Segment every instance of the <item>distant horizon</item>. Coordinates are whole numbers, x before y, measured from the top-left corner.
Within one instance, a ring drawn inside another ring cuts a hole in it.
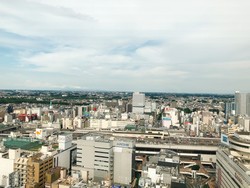
[[[93,90],[87,90],[65,89],[1,89],[0,87],[0,91],[50,91],[67,92],[114,92],[131,93],[137,92],[144,93],[154,93],[171,94],[203,94],[220,95],[233,95],[236,93],[212,93],[214,92],[206,93],[188,92],[173,92],[155,91],[129,91],[111,90],[97,90],[99,89]]]

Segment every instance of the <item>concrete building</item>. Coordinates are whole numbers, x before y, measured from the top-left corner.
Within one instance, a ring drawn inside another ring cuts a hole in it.
[[[74,144],[72,143],[73,137],[72,139],[72,134],[62,134],[58,136],[58,142],[59,146],[56,154],[53,155],[54,161],[54,167],[58,167],[57,166],[65,168],[70,171],[72,167],[72,163],[76,158],[76,144]]]
[[[250,132],[250,117],[243,116],[239,116],[238,119],[238,124],[239,124],[241,128],[244,128],[242,129],[246,132]]]
[[[12,182],[12,187],[17,186],[15,187],[20,187],[25,185],[27,179],[28,161],[29,160],[28,156],[24,156],[17,158],[14,163],[14,171],[17,172],[19,181],[18,181],[13,184]]]
[[[74,129],[73,124],[73,119],[71,118],[62,118],[62,128],[65,129]]]
[[[76,128],[80,129],[83,128],[83,122],[82,118],[79,117],[75,117],[73,121],[73,125],[74,129],[78,129]]]
[[[180,159],[177,153],[174,152],[169,150],[161,150],[159,154],[159,155],[149,157],[149,159],[144,165],[142,169],[142,172],[141,177],[139,180],[139,187],[183,187],[185,184],[185,180],[184,178],[179,172]]]
[[[76,106],[76,111],[74,115],[76,117],[77,116],[81,118],[82,117],[85,115],[87,115],[85,114],[89,111],[89,107],[87,106]]]
[[[250,186],[250,149],[249,151],[250,145],[250,132],[238,132],[232,136],[228,136],[222,133],[221,140],[222,146],[218,150],[216,156],[216,183],[219,188],[236,188],[234,187],[243,188],[249,188]]]
[[[79,166],[83,168],[83,170],[87,171],[89,179],[94,179],[94,181],[100,181],[104,179],[108,180],[113,181],[113,153],[112,142],[108,139],[104,139],[99,136],[87,136],[82,139],[77,140],[77,166]]]
[[[12,115],[8,114],[5,114],[4,119],[4,123],[13,123],[13,119]]]
[[[133,92],[132,105],[132,112],[134,113],[138,113],[142,114],[144,113],[145,103],[145,94],[139,93],[140,92],[135,92],[134,94]]]
[[[32,113],[33,114],[37,114],[38,119],[40,119],[42,114],[42,109],[40,108],[33,108],[31,109]]]
[[[241,93],[238,91],[236,91],[235,94],[235,105],[236,115],[246,115],[250,116],[250,93]]]
[[[114,140],[113,143],[114,161],[114,183],[117,183],[125,185],[129,185],[132,181],[132,177],[134,177],[134,172],[133,167],[135,166],[134,161],[135,163],[135,154],[134,143],[131,141]]]
[[[90,181],[88,183],[82,179],[81,175],[78,173],[73,173],[72,176],[67,175],[67,173],[66,169],[60,167],[56,167],[46,172],[46,179],[45,188],[84,188],[89,187],[93,188],[106,187],[108,186],[105,186],[105,182],[99,183],[94,182]]]
[[[86,171],[87,179],[92,179],[99,182],[104,180],[110,182],[109,184],[115,183],[128,185],[132,181],[134,165],[133,161],[134,157],[134,144],[132,141],[116,140],[112,137],[106,137],[98,135],[89,135],[77,140],[77,166],[72,169],[78,169],[82,171]]]
[[[202,114],[202,120],[203,124],[210,125],[212,125],[212,118],[213,120],[212,112],[207,111],[203,111]]]
[[[178,110],[174,108],[171,108],[168,107],[164,108],[164,110],[162,116],[162,126],[168,128],[170,128],[170,126],[179,126],[178,114]]]
[[[45,137],[49,135],[49,133],[48,129],[44,129],[36,128],[35,134],[37,139],[44,139]]]
[[[226,109],[224,110],[227,117],[229,117],[231,115],[235,115],[235,102],[227,102],[229,103],[225,103],[225,107],[224,108]]]
[[[10,174],[14,172],[14,163],[15,159],[19,158],[21,153],[20,149],[9,149],[8,151],[3,147],[2,146],[0,153],[0,164],[1,168],[0,173],[0,186],[9,186],[10,182],[9,180],[10,178]]]
[[[45,184],[45,180],[46,176],[45,175],[46,171],[47,171],[53,168],[53,157],[51,156],[45,155],[41,153],[37,153],[36,155],[32,156],[28,162],[27,177],[27,182],[25,186],[27,188],[44,188]]]
[[[119,120],[103,119],[90,119],[89,122],[91,128],[101,129],[112,128],[121,128],[121,129],[125,128],[126,125],[134,123],[132,121],[128,120]]]

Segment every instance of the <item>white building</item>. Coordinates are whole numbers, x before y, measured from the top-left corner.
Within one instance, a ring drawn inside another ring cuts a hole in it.
[[[207,111],[203,111],[202,114],[202,120],[203,124],[210,125],[212,125],[212,121],[213,117],[211,112]]]
[[[128,114],[126,113],[122,113],[121,116],[121,120],[125,121],[126,120],[128,119]]]
[[[12,115],[8,114],[5,114],[4,119],[4,123],[12,123],[13,121]]]
[[[54,167],[58,166],[63,167],[69,170],[71,170],[72,165],[72,161],[76,158],[76,144],[74,144],[72,143],[73,139],[72,134],[62,134],[58,136],[58,141],[59,147],[57,153],[53,155],[54,159]]]
[[[73,119],[71,118],[62,118],[62,128],[65,129],[74,129],[73,124]]]
[[[82,118],[78,117],[75,117],[73,121],[73,126],[76,130],[76,128],[81,129],[83,126],[83,122]]]
[[[134,113],[138,113],[142,114],[144,113],[145,103],[145,94],[139,93],[140,92],[135,92],[134,94],[133,92],[132,105],[132,112]]]
[[[180,178],[182,177],[179,173],[180,160],[178,154],[172,151],[168,150],[161,150],[158,156],[150,156],[149,159],[144,165],[142,169],[142,174],[139,180],[139,187],[173,187],[177,186],[184,185],[184,178]],[[171,185],[174,184],[175,182],[175,185]]]
[[[250,117],[240,116],[238,119],[238,124],[242,127],[244,131],[249,132],[250,132]]]
[[[178,114],[178,110],[174,108],[171,108],[168,107],[164,108],[164,111],[162,115],[162,126],[165,127],[170,128],[171,125],[175,126],[179,126]]]
[[[134,165],[133,160],[134,162],[134,142],[130,141],[119,140],[115,140],[111,137],[104,138],[103,136],[93,135],[89,135],[77,140],[77,166],[72,169],[78,169],[82,171],[86,171],[88,179],[94,179],[94,181],[99,181],[106,180],[110,182],[110,184],[115,183],[124,184],[128,185],[132,181]]]
[[[44,129],[36,128],[35,134],[37,139],[44,139],[47,135],[48,137],[48,133],[46,129]]]
[[[237,187],[241,188],[250,188],[250,141],[249,143],[250,137],[250,132],[237,132],[233,136],[229,136],[222,134],[221,141],[224,146],[220,147],[217,152],[216,157],[216,183],[219,188],[233,188]]]
[[[90,119],[90,127],[93,128],[99,129],[114,128],[123,128],[121,129],[125,128],[126,125],[131,124],[131,121],[127,120],[126,121],[116,120],[112,120],[108,119],[110,120],[102,119]]]
[[[0,152],[0,164],[1,168],[0,173],[0,186],[8,186],[10,182],[9,181],[10,174],[14,172],[14,165],[15,159],[19,158],[21,153],[20,149],[10,149],[7,151],[3,149]]]
[[[79,166],[88,173],[88,177],[94,179],[94,181],[100,181],[104,179],[113,180],[113,151],[112,144],[110,140],[104,140],[98,136],[87,136],[82,139],[77,140],[77,166]]]
[[[32,108],[31,110],[32,114],[37,114],[38,119],[40,119],[42,114],[42,109],[40,108]]]
[[[77,116],[81,118],[85,113],[89,111],[88,108],[88,106],[76,106],[76,111],[74,115],[75,118]]]
[[[246,115],[250,116],[250,93],[241,93],[238,91],[236,91],[235,94],[235,105],[236,115]]]
[[[152,103],[150,101],[146,101],[145,104],[144,112],[147,113],[151,113],[152,111]]]
[[[114,140],[113,142],[114,162],[114,183],[118,183],[122,184],[129,185],[132,180],[133,174],[134,176],[134,171],[132,170],[134,166],[135,157],[134,144],[132,141]]]

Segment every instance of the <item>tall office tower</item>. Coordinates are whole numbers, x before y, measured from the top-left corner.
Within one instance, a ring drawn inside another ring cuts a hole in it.
[[[128,185],[132,181],[134,165],[134,144],[132,141],[128,141],[114,140],[110,138],[102,136],[94,135],[88,135],[77,140],[77,166],[73,167],[74,170],[79,170],[83,171],[87,174],[87,178],[96,181],[109,181],[109,184],[116,183]]]
[[[250,145],[249,141],[250,137],[249,132],[238,132],[233,135],[229,136],[222,134],[221,137],[221,146],[216,153],[216,184],[218,188],[250,188],[250,180],[249,176],[250,172],[250,149],[249,151]]]
[[[250,93],[241,93],[238,91],[236,91],[235,94],[235,105],[236,115],[246,115],[250,116]]]
[[[142,114],[144,113],[145,101],[145,94],[140,93],[138,92],[134,92],[133,94],[132,103],[133,109],[132,107],[132,112],[134,113],[138,113]]]
[[[224,108],[226,109],[224,110],[227,117],[231,115],[234,115],[235,113],[235,102],[229,102],[225,103],[225,107]]]

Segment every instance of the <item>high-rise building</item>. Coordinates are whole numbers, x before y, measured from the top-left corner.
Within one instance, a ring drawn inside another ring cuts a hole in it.
[[[226,103],[225,104],[225,108],[224,106],[225,110],[225,113],[227,117],[231,115],[234,115],[235,113],[235,102],[228,102]]]
[[[250,188],[250,177],[249,179],[250,171],[250,142],[249,143],[250,136],[250,132],[238,132],[233,135],[229,136],[222,134],[221,139],[222,146],[218,150],[216,154],[216,184],[218,188],[245,188]]]
[[[241,93],[238,91],[236,91],[235,94],[235,105],[236,115],[246,115],[250,116],[250,93]]]
[[[132,112],[134,113],[138,113],[142,114],[144,113],[145,103],[145,94],[140,93],[138,92],[134,92],[133,94],[132,103],[133,109],[132,107]]]

